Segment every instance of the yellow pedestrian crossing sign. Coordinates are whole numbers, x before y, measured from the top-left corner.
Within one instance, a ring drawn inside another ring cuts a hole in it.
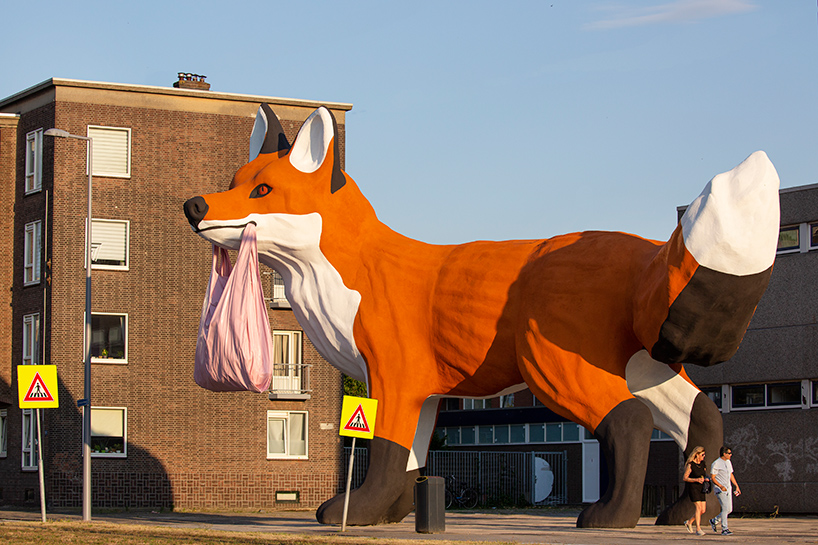
[[[58,408],[58,386],[56,365],[18,365],[17,370],[19,407],[23,409],[38,408]]]
[[[344,396],[341,414],[340,431],[340,436],[346,436],[367,439],[373,439],[374,433],[377,409],[377,400],[373,399],[350,396]]]

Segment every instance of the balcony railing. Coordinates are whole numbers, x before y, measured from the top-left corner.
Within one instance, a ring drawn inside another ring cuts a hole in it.
[[[273,376],[268,397],[272,400],[276,399],[305,400],[310,398],[310,368],[313,366],[309,364],[298,364],[276,363],[273,366]]]

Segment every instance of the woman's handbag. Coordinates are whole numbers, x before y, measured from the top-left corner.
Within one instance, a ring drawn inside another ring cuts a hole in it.
[[[712,490],[712,483],[710,479],[706,477],[704,478],[707,479],[702,482],[702,493],[705,494],[709,494]]]

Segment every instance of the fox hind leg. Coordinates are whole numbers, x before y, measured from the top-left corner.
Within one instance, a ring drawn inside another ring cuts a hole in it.
[[[718,457],[723,438],[723,422],[719,410],[706,394],[699,392],[690,410],[690,420],[687,443],[683,446],[685,459],[696,446],[704,446],[706,454],[706,461],[708,465]],[[677,525],[690,518],[694,513],[694,507],[688,496],[687,487],[692,484],[685,482],[686,486],[678,499],[664,511],[660,514],[656,521],[656,525]],[[721,510],[715,494],[707,494],[706,520],[716,515]]]

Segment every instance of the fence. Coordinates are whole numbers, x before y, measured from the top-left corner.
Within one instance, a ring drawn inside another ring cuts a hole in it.
[[[480,505],[484,507],[519,507],[531,505],[555,505],[567,503],[567,452],[509,452],[429,451],[427,460],[426,475],[444,477],[453,476],[477,491]],[[368,451],[364,448],[356,448],[352,484],[353,488],[360,486],[365,476],[368,463]],[[345,447],[344,483],[346,478],[350,449]]]

